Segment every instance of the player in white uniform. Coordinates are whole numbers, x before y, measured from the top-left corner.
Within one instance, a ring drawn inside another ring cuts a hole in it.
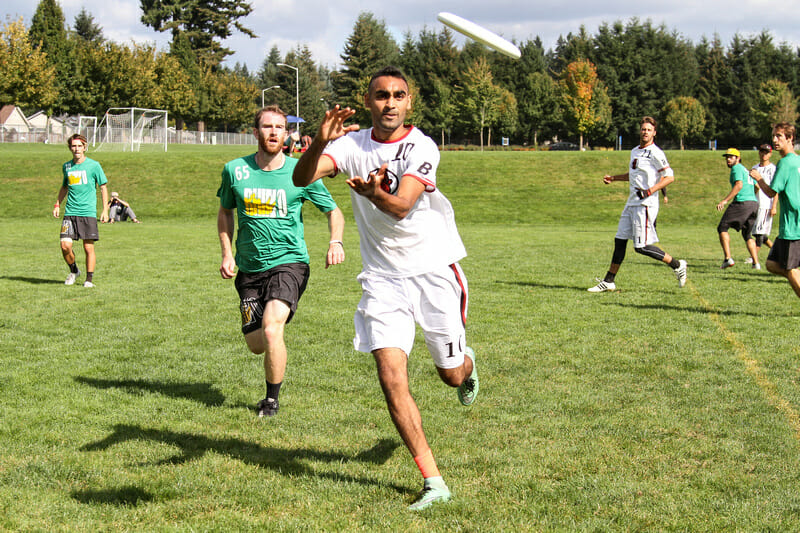
[[[359,232],[363,269],[359,277],[363,292],[354,319],[356,332],[354,343],[357,350],[372,353],[376,361],[379,379],[393,422],[422,473],[424,484],[421,496],[408,508],[418,510],[449,500],[450,492],[438,469],[422,427],[420,412],[410,392],[407,365],[415,334],[415,322],[420,324],[441,380],[457,389],[461,404],[471,405],[477,396],[478,379],[472,350],[466,346],[465,329],[468,295],[466,278],[457,262],[467,254],[456,229],[452,206],[435,185],[439,153],[434,141],[403,121],[412,104],[408,84],[400,70],[387,66],[372,77],[364,103],[372,115],[372,128],[360,132],[358,125],[343,125],[356,111],[336,106],[326,113],[317,135],[296,166],[294,173],[294,185],[305,186],[317,179],[343,172],[348,175],[354,214]]]
[[[757,255],[761,247],[765,243],[767,247],[772,248],[772,242],[769,238],[772,228],[772,221],[777,212],[777,203],[763,192],[757,185],[756,187],[758,194],[758,210],[757,214],[756,225],[753,230],[753,237],[755,241]],[[772,151],[772,146],[766,143],[759,146],[759,163],[753,166],[750,170],[757,170],[767,185],[771,185],[776,168],[774,164],[770,162]],[[746,258],[745,263],[752,263],[752,258]]]
[[[623,174],[603,176],[603,183],[608,184],[614,181],[630,181],[630,195],[620,219],[615,240],[615,246],[610,267],[604,278],[587,291],[592,292],[602,292],[616,290],[615,277],[624,259],[628,240],[633,240],[636,252],[666,263],[672,268],[681,288],[685,285],[687,277],[687,261],[677,260],[653,244],[658,242],[655,226],[659,207],[659,191],[674,181],[674,175],[662,150],[653,143],[656,132],[656,121],[651,117],[643,117],[640,129],[640,144],[632,150],[628,172]]]

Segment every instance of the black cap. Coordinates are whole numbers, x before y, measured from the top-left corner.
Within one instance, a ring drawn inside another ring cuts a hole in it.
[[[763,143],[765,144],[761,144],[758,148],[759,151],[766,151],[770,152],[773,150],[772,146],[768,143]]]

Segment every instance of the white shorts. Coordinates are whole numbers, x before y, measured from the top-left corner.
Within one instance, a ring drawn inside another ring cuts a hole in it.
[[[658,242],[657,236],[654,223],[658,215],[658,207],[650,208],[641,205],[635,206],[630,206],[626,205],[621,215],[616,236],[617,239],[632,240],[635,248],[640,248]]]
[[[771,208],[763,208],[759,207],[758,210],[756,224],[752,232],[753,235],[765,235],[769,236],[772,230],[772,224],[773,218],[769,215]]]
[[[463,363],[466,344],[465,327],[468,304],[468,293],[467,280],[457,262],[438,271],[406,278],[388,278],[362,274],[358,277],[363,292],[354,317],[355,332],[354,345],[355,349],[362,352],[370,352],[383,348],[398,348],[410,355],[415,337],[415,322],[421,326],[428,349],[437,367],[444,369],[460,367]]]

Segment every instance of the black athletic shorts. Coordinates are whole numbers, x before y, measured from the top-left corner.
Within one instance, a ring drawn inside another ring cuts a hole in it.
[[[291,320],[297,308],[299,300],[306,288],[310,272],[309,265],[304,263],[291,263],[277,266],[264,272],[250,273],[239,271],[235,280],[235,285],[240,297],[240,308],[242,320],[242,333],[246,334],[261,328],[264,308],[268,301],[277,299],[285,302],[291,308],[287,323]]]
[[[800,240],[789,240],[777,238],[774,242],[767,259],[776,262],[782,268],[786,270],[791,270],[800,267]]]
[[[729,228],[737,231],[741,231],[742,236],[745,240],[749,240],[752,236],[752,231],[754,227],[757,219],[758,205],[758,201],[748,201],[744,202],[734,202],[730,204],[724,213],[720,222],[717,228],[718,233],[726,232]]]
[[[91,240],[95,241],[99,239],[99,234],[97,220],[95,217],[72,216],[65,216],[62,223],[60,239],[85,240]]]

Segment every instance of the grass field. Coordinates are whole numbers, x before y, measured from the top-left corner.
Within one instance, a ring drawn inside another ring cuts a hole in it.
[[[714,205],[728,192],[727,169],[719,152],[668,153],[678,179],[659,218],[660,241],[668,252],[689,262],[689,284],[680,290],[669,268],[629,251],[614,293],[590,294],[584,290],[608,269],[617,219],[627,196],[627,184],[601,185],[602,174],[623,172],[629,156],[620,152],[551,153],[535,152],[443,153],[438,184],[453,203],[469,256],[462,262],[471,289],[469,339],[478,356],[482,392],[474,408],[461,408],[454,392],[439,381],[420,337],[410,359],[411,382],[436,459],[455,496],[452,502],[415,515],[405,509],[420,488],[419,474],[389,419],[370,356],[352,351],[352,315],[359,297],[357,236],[343,179],[326,181],[346,215],[346,264],[325,271],[326,220],[312,208],[306,215],[306,232],[312,256],[312,278],[295,320],[287,327],[289,362],[279,417],[259,421],[251,408],[264,392],[260,359],[247,351],[239,331],[236,294],[232,282],[220,279],[215,196],[222,164],[248,150],[240,147],[170,148],[169,154],[98,154],[114,190],[131,203],[143,223],[102,226],[94,290],[62,285],[67,272],[58,248],[59,222],[50,216],[68,149],[64,146],[0,145],[0,231],[4,235],[0,264],[0,530],[75,531],[351,531],[791,531],[800,529],[800,346],[800,304],[786,281],[743,264],[722,272]],[[734,236],[734,258],[744,259],[744,244]],[[755,164],[756,152],[746,152],[744,164]]]

